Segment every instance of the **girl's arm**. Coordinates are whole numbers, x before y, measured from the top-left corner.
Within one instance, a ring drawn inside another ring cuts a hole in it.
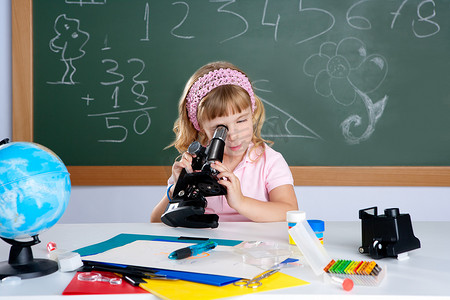
[[[163,213],[164,213],[169,202],[169,198],[168,200],[166,193],[163,198],[161,200],[154,208],[151,214],[150,222],[154,223],[159,222],[161,222],[161,217]],[[169,196],[173,194],[174,186],[172,186],[169,192]]]
[[[179,177],[182,170],[185,169],[189,172],[192,172],[192,157],[189,153],[185,152],[182,156],[180,161],[175,162],[172,167],[172,175],[171,180],[176,183]],[[151,214],[150,222],[161,222],[161,217],[164,212],[170,200],[167,197],[167,193],[165,193],[164,196],[158,204],[154,208]],[[175,187],[173,184],[169,192],[171,198]]]

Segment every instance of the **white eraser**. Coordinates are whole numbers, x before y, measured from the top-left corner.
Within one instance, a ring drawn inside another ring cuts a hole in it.
[[[83,261],[82,263],[81,257],[79,253],[71,252],[68,252],[58,255],[58,265],[61,272],[69,272],[74,271],[83,266]]]
[[[48,256],[49,259],[56,261],[58,261],[58,257],[63,254],[67,253],[70,251],[63,249],[56,249],[54,250],[49,252],[47,256]]]

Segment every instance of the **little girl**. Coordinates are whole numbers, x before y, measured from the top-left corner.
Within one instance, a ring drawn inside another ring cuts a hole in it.
[[[170,146],[174,146],[182,154],[181,159],[173,164],[172,175],[168,181],[168,192],[155,207],[151,215],[151,222],[161,222],[161,216],[165,211],[169,201],[167,196],[172,197],[173,190],[183,168],[192,173],[192,157],[186,150],[193,141],[198,141],[205,146],[209,143],[218,125],[225,125],[228,129],[222,163],[218,161],[210,165],[220,173],[216,176],[222,180],[217,181],[227,189],[226,196],[207,197],[207,206],[205,213],[219,215],[219,221],[253,221],[260,222],[285,221],[287,211],[298,209],[297,201],[293,186],[293,178],[289,168],[282,155],[269,147],[261,136],[261,130],[265,116],[263,102],[254,94],[250,81],[244,73],[232,64],[225,62],[215,62],[206,65],[197,70],[187,83],[179,104],[179,117],[174,124],[175,140]]]

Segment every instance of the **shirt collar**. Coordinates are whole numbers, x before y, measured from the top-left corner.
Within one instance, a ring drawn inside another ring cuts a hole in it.
[[[260,148],[256,150],[251,151],[250,149],[255,145],[251,142],[248,147],[243,159],[241,161],[236,167],[235,170],[237,170],[242,167],[245,165],[243,164],[251,163],[255,163],[256,160],[258,156],[262,155],[261,149]],[[262,146],[265,147],[265,145]]]

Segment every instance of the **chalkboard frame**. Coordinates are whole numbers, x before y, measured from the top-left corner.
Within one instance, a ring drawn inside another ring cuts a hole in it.
[[[450,166],[368,166],[356,167],[338,166],[292,166],[291,168],[296,186],[450,186]],[[32,10],[33,0],[12,0],[11,5],[12,39],[12,93],[13,141],[33,141],[33,45]],[[103,185],[107,186],[116,185],[165,185],[171,172],[171,166],[68,166],[73,185],[92,186]]]

